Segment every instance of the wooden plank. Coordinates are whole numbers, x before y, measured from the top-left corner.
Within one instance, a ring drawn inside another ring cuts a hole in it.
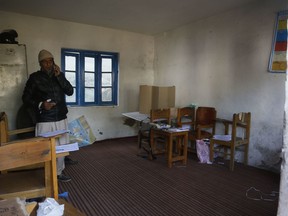
[[[28,165],[35,164],[35,160],[39,163],[47,161],[51,159],[50,142],[48,138],[47,140],[43,140],[39,145],[35,145],[35,141],[26,141],[25,139],[25,143],[22,139],[22,143],[13,144],[9,145],[2,146],[0,149],[0,170],[5,170],[14,168]],[[7,152],[13,152],[13,154],[7,154]]]

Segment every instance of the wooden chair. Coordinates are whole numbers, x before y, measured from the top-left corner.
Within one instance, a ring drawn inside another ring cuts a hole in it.
[[[149,154],[150,159],[152,159],[155,157],[152,155],[156,154],[159,154],[164,152],[164,150],[162,149],[157,148],[157,143],[161,143],[166,142],[160,137],[155,137],[155,146],[151,146],[150,143],[150,133],[151,125],[154,124],[159,124],[161,123],[170,124],[171,122],[170,108],[166,108],[168,109],[159,109],[151,110],[150,113],[150,122],[149,127],[148,127],[143,130],[140,128],[138,135],[139,149],[143,148],[143,144],[146,145],[148,144],[148,148],[144,146],[144,150]]]
[[[187,127],[191,130],[194,131],[195,127],[195,108],[193,107],[185,107],[181,108],[178,108],[177,111],[177,127]]]
[[[166,108],[168,109],[159,109],[151,110],[150,114],[151,122],[159,125],[163,124],[166,125],[170,125],[171,123],[171,112],[170,108]],[[159,135],[154,137],[154,146],[151,146],[153,154],[161,154],[166,153],[167,147],[167,143],[166,138]]]
[[[195,126],[189,131],[189,135],[188,138],[190,142],[190,145],[188,149],[189,152],[196,153],[196,141],[202,139],[207,139],[212,138],[215,133],[216,117],[216,113],[217,115],[216,109],[213,107],[198,107],[196,111],[195,122],[190,124]]]
[[[42,197],[52,197],[58,201],[58,187],[57,176],[56,161],[55,142],[55,138],[33,138],[31,139],[22,140],[6,143],[7,145],[0,146],[0,171],[42,163],[45,164],[44,168],[40,168],[35,170],[9,172],[5,174],[0,174],[0,198],[5,199],[15,197],[26,198],[26,199]]]
[[[195,127],[195,108],[193,107],[185,107],[181,108],[178,108],[177,111],[177,127],[185,128],[189,128],[188,139],[190,142],[188,149],[189,152],[193,152],[197,151],[195,149]]]
[[[9,142],[11,137],[14,136],[21,134],[32,132],[36,131],[35,130],[35,127],[31,127],[20,129],[13,130],[9,130],[8,122],[8,118],[6,113],[5,112],[1,112],[0,115],[0,147],[2,142],[3,143]]]
[[[0,115],[0,146],[14,143],[14,142],[10,142],[11,139],[9,138],[13,137],[14,141],[18,140],[22,140],[23,139],[18,139],[18,137],[14,137],[12,136],[14,136],[26,134],[25,136],[20,136],[26,139],[29,137],[31,138],[31,134],[28,134],[28,137],[26,133],[30,133],[35,134],[35,127],[29,127],[20,129],[10,130],[9,131],[8,122],[8,118],[5,112],[1,112]],[[44,163],[38,163],[40,164],[35,164],[28,166],[24,166],[20,168],[10,170],[8,171],[22,170],[37,169],[44,166]],[[69,152],[63,152],[65,153],[60,153],[56,154],[56,157],[64,157],[69,155]],[[6,171],[0,171],[0,173],[7,173],[8,170],[4,170]],[[53,138],[57,138],[60,136],[57,136]],[[35,135],[32,136],[35,137]],[[1,157],[0,159],[1,161]]]
[[[195,138],[196,140],[203,139],[207,138],[207,139],[211,138],[215,134],[216,116],[217,113],[215,108],[213,107],[198,107],[196,111],[196,115],[195,132]]]
[[[230,170],[233,171],[234,169],[234,163],[236,147],[237,148],[241,146],[244,146],[244,164],[247,165],[248,161],[248,153],[250,137],[251,112],[247,112],[249,113],[235,113],[233,116],[233,121],[223,120],[221,120],[223,123],[225,127],[225,135],[229,135],[230,134],[232,136],[218,136],[211,139],[210,140],[210,161],[213,161],[214,156],[214,152],[218,152],[223,153],[225,158],[229,153],[230,157]],[[230,153],[226,150],[230,149]],[[222,152],[223,147],[224,148],[224,152]]]

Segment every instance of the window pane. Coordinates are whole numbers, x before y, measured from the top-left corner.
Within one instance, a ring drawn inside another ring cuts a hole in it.
[[[66,96],[66,102],[75,103],[76,101],[76,89],[74,88],[73,87],[74,91],[74,92],[72,96]]]
[[[102,86],[112,86],[112,74],[110,73],[102,73]]]
[[[85,88],[85,102],[94,102],[94,89],[89,88]]]
[[[95,70],[95,59],[92,57],[85,57],[85,71],[87,71],[94,72]]]
[[[65,71],[69,70],[70,71],[76,71],[76,57],[72,56],[65,56]]]
[[[67,80],[68,80],[71,84],[74,88],[76,85],[76,73],[72,72],[65,72],[65,76]]]
[[[112,101],[112,88],[102,88],[102,100],[103,102]]]
[[[102,58],[102,72],[112,72],[112,59],[108,58]]]
[[[95,85],[95,74],[93,73],[85,73],[85,87],[94,87]]]

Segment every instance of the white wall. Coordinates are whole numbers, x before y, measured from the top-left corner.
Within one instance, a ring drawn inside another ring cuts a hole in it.
[[[179,107],[194,103],[200,106],[214,106],[217,110],[217,118],[232,118],[232,114],[238,112],[252,112],[251,142],[249,156],[249,164],[268,169],[279,170],[280,160],[280,153],[282,145],[283,123],[285,95],[285,74],[273,74],[267,72],[269,58],[275,21],[277,12],[284,9],[284,1],[277,0],[273,1],[266,0],[257,2],[217,16],[195,22],[177,29],[157,35],[155,39],[155,85],[176,85],[176,103]],[[217,125],[219,133],[222,125]]]
[[[118,52],[120,56],[119,87],[120,85],[119,96],[119,106],[113,107],[75,107],[69,108],[68,120],[70,121],[84,114],[95,135],[98,140],[136,135],[136,127],[130,127],[123,125],[123,119],[121,114],[124,112],[129,112],[138,110],[138,106],[139,84],[153,84],[154,38],[150,36],[105,28],[55,20],[4,12],[0,11],[0,31],[7,29],[15,29],[18,33],[17,41],[22,44],[26,44],[27,49],[28,67],[29,74],[39,69],[39,65],[37,60],[38,52],[42,49],[50,50],[54,55],[56,63],[60,64],[60,56],[61,48],[70,48]],[[18,90],[23,92],[23,89]]]

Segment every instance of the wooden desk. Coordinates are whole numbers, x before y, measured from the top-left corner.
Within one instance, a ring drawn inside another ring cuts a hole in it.
[[[167,139],[168,144],[167,148],[168,166],[170,168],[172,167],[172,163],[176,161],[182,161],[182,164],[186,165],[187,161],[187,157],[188,139],[188,131],[172,131],[153,128],[152,127],[150,134],[150,142],[153,152],[154,140],[154,136],[161,136]],[[177,151],[177,155],[173,155],[173,141],[175,137],[176,139],[177,144],[178,148]],[[182,147],[180,147],[181,145],[181,141],[182,143]]]

